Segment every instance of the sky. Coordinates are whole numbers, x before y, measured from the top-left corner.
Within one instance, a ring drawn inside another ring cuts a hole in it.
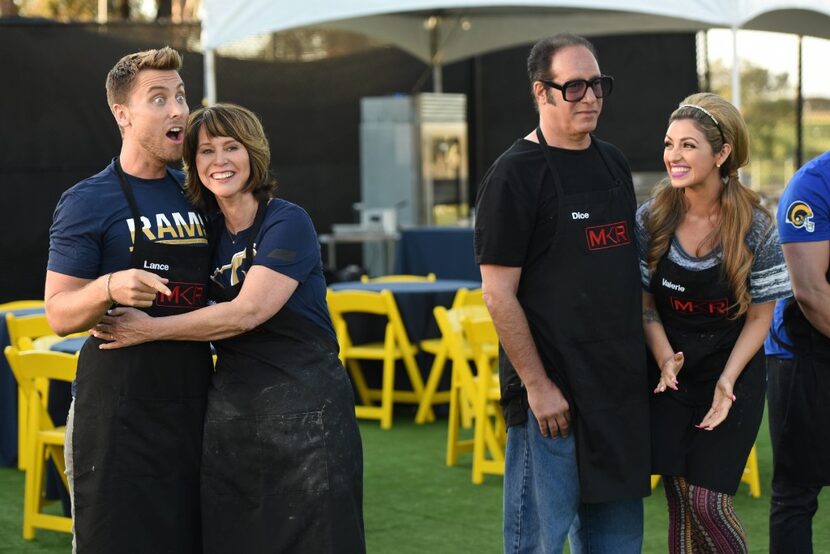
[[[775,73],[787,72],[790,76],[789,83],[794,86],[796,81],[797,57],[797,39],[796,35],[753,31],[738,31],[738,56]],[[830,40],[807,37],[803,38],[803,65],[802,72],[804,97],[821,97],[830,98],[830,74],[827,70],[827,60],[830,60]],[[732,33],[728,30],[712,30],[707,33],[710,62],[720,58],[728,68],[732,66]]]

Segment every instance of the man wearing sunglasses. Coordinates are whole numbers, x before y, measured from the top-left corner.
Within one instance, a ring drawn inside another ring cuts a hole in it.
[[[476,206],[475,249],[482,276],[485,301],[497,328],[502,348],[500,363],[502,400],[508,431],[504,487],[504,552],[560,552],[568,534],[572,553],[598,552],[639,553],[642,548],[642,498],[650,493],[648,398],[637,254],[631,231],[636,204],[629,166],[619,149],[593,136],[604,101],[613,91],[614,78],[601,74],[593,46],[584,37],[559,35],[537,42],[527,59],[532,95],[540,116],[537,128],[511,146],[491,167],[480,185]]]

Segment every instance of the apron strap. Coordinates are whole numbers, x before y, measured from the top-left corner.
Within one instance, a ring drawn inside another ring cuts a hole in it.
[[[116,157],[114,161],[114,166],[119,179],[119,183],[129,205],[133,219],[135,228],[135,237],[134,242],[140,240],[139,237],[144,237],[143,229],[143,225],[141,221],[141,216],[132,188],[120,163],[120,158]],[[166,173],[178,186],[184,193],[184,185],[172,173],[166,166]],[[145,238],[142,240],[150,240]]]
[[[257,210],[250,235],[249,235],[246,247],[246,254],[245,259],[249,264],[249,268],[253,261],[253,247],[255,238],[259,231],[263,222],[268,202],[267,199],[259,202]]]

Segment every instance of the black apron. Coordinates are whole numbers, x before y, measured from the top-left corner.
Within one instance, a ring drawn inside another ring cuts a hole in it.
[[[736,300],[727,282],[722,277],[722,264],[698,271],[689,270],[671,261],[666,253],[659,262],[652,278],[650,288],[668,339],[674,351],[684,353],[684,363],[678,378],[680,385],[678,392],[668,388],[663,394],[673,395],[691,402],[689,395],[698,394],[700,388],[690,384],[705,383],[711,384],[718,379],[743,328],[745,317],[730,319],[736,310],[735,306]],[[659,379],[660,370],[653,356],[649,356],[651,383],[654,387]],[[711,404],[712,397],[707,391],[702,398],[693,401]]]
[[[736,399],[726,420],[711,432],[693,427],[702,420],[711,407],[717,382],[744,326],[746,316],[731,318],[737,309],[735,297],[722,273],[722,263],[699,271],[687,269],[670,260],[667,254],[659,261],[651,281],[651,290],[669,342],[675,352],[684,352],[684,363],[678,375],[678,391],[670,388],[652,397],[652,471],[657,474],[685,476],[690,483],[731,495],[735,494],[762,419],[766,384],[763,349],[758,350],[743,369],[733,388]],[[656,385],[661,371],[653,356],[649,356],[649,370],[652,390]]]
[[[82,348],[78,365],[73,439],[75,526],[78,553],[201,553],[199,476],[204,408],[212,362],[208,342],[158,341],[115,350],[99,350],[100,340],[90,336]],[[207,246],[161,244],[150,242],[142,233],[140,214],[130,186],[117,159],[115,165],[136,225],[131,267],[141,269],[151,263],[157,264],[153,272],[169,279],[167,286],[175,292],[172,298],[157,296],[153,306],[143,310],[153,316],[166,316],[195,309],[205,304],[210,251]]]
[[[592,140],[591,148],[596,148],[614,184],[610,189],[566,195],[551,153],[541,132],[538,128],[536,134],[552,175],[558,201],[558,219],[556,235],[550,248],[543,255],[550,270],[549,279],[551,290],[544,307],[550,311],[552,351],[556,353],[544,358],[562,360],[561,367],[554,368],[564,383],[558,383],[568,397],[576,443],[582,502],[602,502],[647,496],[650,492],[649,432],[647,381],[643,344],[641,291],[633,227],[636,200],[621,178],[614,175],[601,148]],[[539,309],[530,298],[524,309]]]
[[[259,327],[245,334],[215,342],[218,363],[209,392],[205,426],[202,477],[204,552],[222,554],[231,552],[270,553],[359,553],[365,551],[362,509],[362,447],[354,411],[354,399],[351,385],[338,357],[337,340],[310,321],[285,307]],[[247,270],[254,255],[253,244],[265,213],[266,202],[262,202],[249,237],[242,269]],[[241,282],[229,289],[211,285],[210,298],[219,302],[233,300],[241,288]]]
[[[780,411],[783,415],[781,432],[773,446],[774,452],[774,481],[809,486],[830,486],[830,339],[817,331],[809,322],[794,299],[790,300],[784,312],[784,324],[791,344],[785,346],[794,353],[792,369],[782,393]]]

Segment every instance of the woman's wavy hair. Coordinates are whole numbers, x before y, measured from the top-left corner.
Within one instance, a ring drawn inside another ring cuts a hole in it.
[[[259,118],[251,111],[240,106],[228,103],[219,103],[212,106],[198,109],[190,114],[186,128],[183,149],[183,166],[186,174],[185,187],[188,199],[208,215],[212,215],[219,209],[215,197],[200,180],[197,169],[196,160],[198,149],[199,131],[204,126],[209,137],[230,137],[239,142],[248,152],[250,163],[250,178],[242,192],[252,192],[258,201],[265,200],[273,196],[277,188],[277,181],[269,172],[270,158],[270,150],[267,138]]]
[[[723,184],[720,196],[719,222],[712,233],[700,245],[699,249],[721,247],[723,259],[722,271],[737,301],[737,308],[732,317],[737,318],[747,311],[751,302],[748,286],[748,280],[754,255],[744,241],[752,222],[754,209],[763,210],[770,225],[773,217],[761,205],[759,195],[741,183],[738,177],[738,169],[746,165],[749,158],[749,136],[746,124],[738,109],[720,96],[710,93],[698,93],[686,97],[669,117],[669,125],[674,121],[688,119],[702,132],[714,153],[719,153],[725,144],[731,145],[731,152],[720,168],[720,174]],[[687,209],[684,190],[671,187],[670,179],[665,178],[656,186],[645,224],[651,238],[647,254],[648,268],[654,273],[659,261],[668,251],[673,236]],[[693,255],[699,255],[699,250]]]

